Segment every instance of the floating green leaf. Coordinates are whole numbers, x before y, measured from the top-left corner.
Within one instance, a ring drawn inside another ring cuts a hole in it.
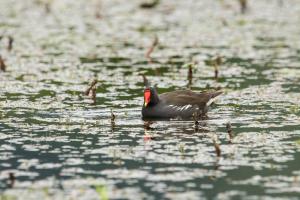
[[[96,185],[95,187],[96,191],[98,194],[101,200],[107,200],[109,199],[107,191],[107,187],[104,185]]]

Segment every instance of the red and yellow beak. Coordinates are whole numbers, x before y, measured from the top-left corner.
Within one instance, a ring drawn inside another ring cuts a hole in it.
[[[147,88],[144,92],[144,105],[146,108],[149,103],[151,98],[151,91],[148,89]]]

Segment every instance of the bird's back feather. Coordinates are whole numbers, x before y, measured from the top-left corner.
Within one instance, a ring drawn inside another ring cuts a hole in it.
[[[163,99],[164,103],[173,105],[177,106],[192,105],[197,105],[201,107],[199,108],[206,106],[207,103],[212,99],[216,97],[222,93],[222,91],[211,91],[199,92],[199,93],[188,90],[181,90],[177,91],[164,93],[159,96],[162,101]]]

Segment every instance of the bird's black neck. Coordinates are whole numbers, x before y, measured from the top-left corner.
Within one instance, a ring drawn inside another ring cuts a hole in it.
[[[157,92],[155,88],[151,88],[150,91],[151,89],[151,94],[150,101],[149,105],[151,106],[152,105],[156,105],[159,101],[159,97]]]

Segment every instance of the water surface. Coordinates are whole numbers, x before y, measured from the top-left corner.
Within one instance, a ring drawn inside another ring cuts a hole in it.
[[[250,1],[248,10],[244,15],[240,14],[239,5],[234,1],[176,1],[164,0],[153,9],[142,9],[138,0],[87,1],[79,0],[28,1],[0,0],[0,53],[7,66],[6,72],[0,72],[0,199],[125,199],[277,199],[298,199],[300,191],[299,106],[300,44],[299,39],[300,3],[296,1]],[[141,115],[143,80],[140,74],[145,74],[153,84],[157,84],[159,92],[188,88],[198,91],[207,89],[222,88],[225,92],[212,107],[207,120],[202,121],[196,131],[193,121],[158,121],[151,123],[151,129],[145,128]],[[82,94],[93,79],[98,79],[96,102]],[[145,55],[156,35],[160,42],[151,55],[153,62],[149,63]],[[219,66],[219,79],[214,79],[214,67],[210,64],[219,55],[224,62]],[[187,63],[196,62],[191,85],[187,79]],[[226,122],[230,122],[235,136],[231,143],[226,128]],[[221,149],[221,156],[217,158],[213,141],[217,141]],[[7,50],[8,35],[14,38],[12,51]],[[116,116],[115,124],[111,123],[111,108]],[[9,173],[15,178],[14,185],[9,178]]]

